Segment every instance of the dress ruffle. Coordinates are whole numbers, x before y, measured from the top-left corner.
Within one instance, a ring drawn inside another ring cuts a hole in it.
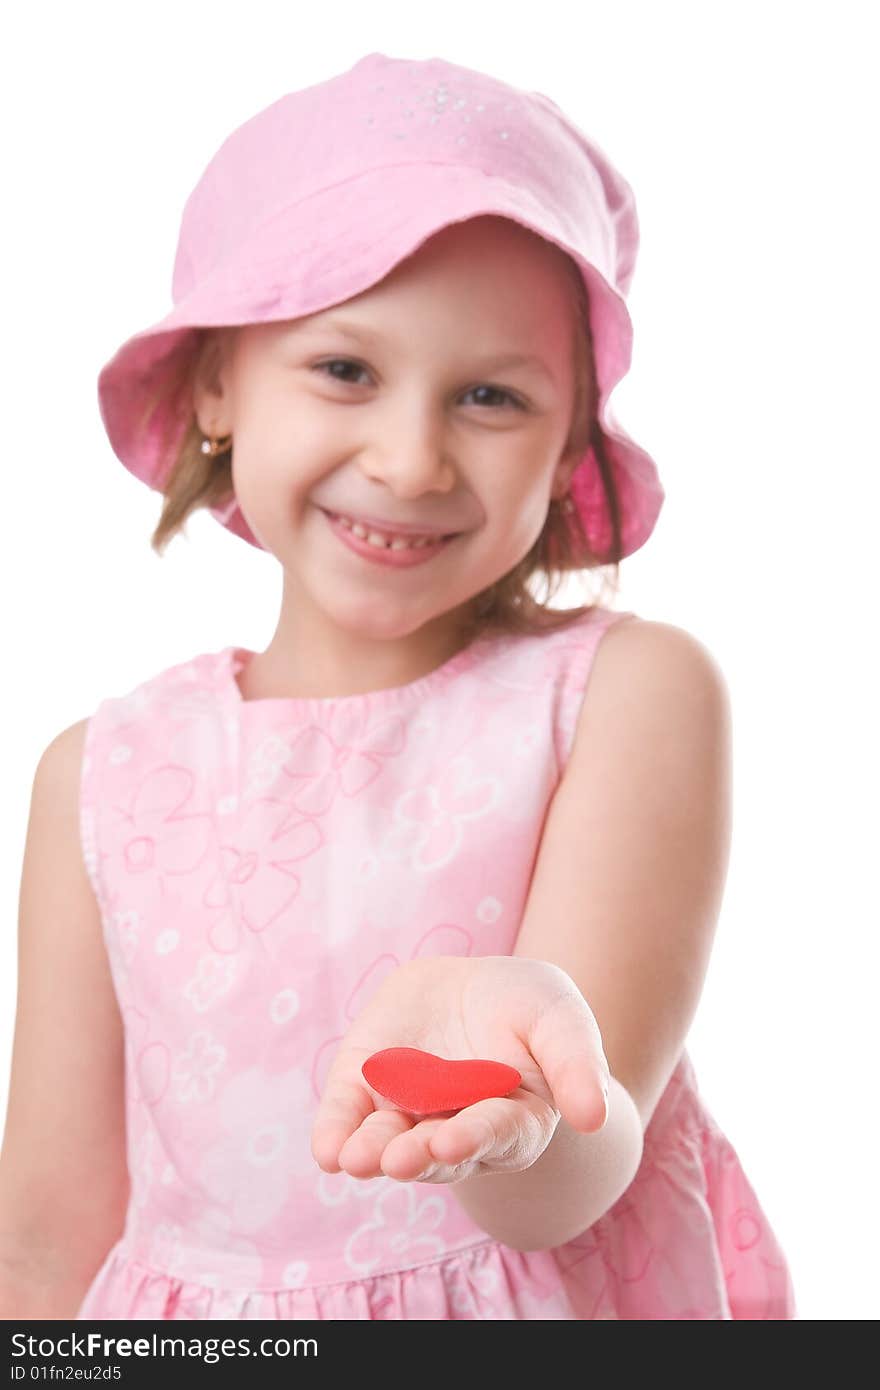
[[[700,1121],[658,1144],[648,1131],[642,1163],[631,1186],[605,1215],[575,1239],[551,1250],[522,1252],[488,1239],[420,1264],[351,1280],[306,1287],[256,1288],[209,1286],[153,1267],[127,1249],[124,1237],[110,1250],[77,1314],[77,1320],[678,1320],[780,1320],[796,1318],[794,1294],[786,1261],[734,1150],[724,1134],[699,1109]]]

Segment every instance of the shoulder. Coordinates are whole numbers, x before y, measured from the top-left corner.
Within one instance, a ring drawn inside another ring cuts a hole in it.
[[[603,634],[597,653],[597,664],[601,653],[605,667],[612,668],[626,662],[689,666],[695,671],[701,669],[723,681],[720,669],[714,657],[701,640],[684,628],[665,622],[643,619],[634,614],[629,614],[610,624]]]
[[[88,723],[87,717],[60,731],[46,746],[39,758],[33,777],[31,797],[31,816],[32,834],[41,835],[68,833],[71,846],[78,842],[80,794]]]
[[[622,700],[631,709],[650,691],[652,699],[685,700],[692,704],[695,699],[708,698],[725,703],[729,695],[727,684],[719,663],[703,642],[685,629],[669,623],[642,619],[635,615],[629,615],[605,629],[598,646],[592,666],[588,694],[593,703],[603,692],[609,700]]]
[[[88,719],[83,719],[62,730],[46,746],[37,763],[32,782],[30,809],[26,840],[24,880],[29,902],[35,897],[34,873],[45,876],[45,864],[52,863],[52,883],[39,890],[44,897],[58,892],[60,883],[65,882],[71,895],[83,884],[80,860],[80,789]],[[71,910],[78,905],[70,897],[69,906]]]
[[[59,732],[46,746],[38,762],[37,773],[41,780],[56,784],[79,775],[84,750],[89,720],[87,716]]]
[[[609,777],[623,775],[642,782],[650,776],[677,769],[679,777],[698,777],[707,759],[719,760],[729,755],[731,716],[729,690],[719,663],[700,639],[679,626],[631,616],[609,625],[597,646],[575,731],[568,771],[571,778],[583,777],[585,767],[591,767],[590,778],[598,775],[598,763],[606,762]]]

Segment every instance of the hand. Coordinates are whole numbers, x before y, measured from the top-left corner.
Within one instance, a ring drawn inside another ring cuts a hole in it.
[[[328,1172],[345,1171],[355,1178],[391,1177],[401,1181],[455,1183],[476,1174],[521,1171],[531,1166],[550,1143],[561,1115],[574,1128],[586,1134],[601,1129],[607,1117],[605,1095],[610,1074],[596,1020],[570,975],[552,963],[511,956],[437,957],[408,961],[388,976],[353,1023],[334,1058],[312,1128],[311,1151],[319,1167]],[[523,1084],[505,1097],[489,1098],[457,1111],[421,1118],[403,1111],[371,1089],[360,1069],[372,1052],[397,1045],[415,1047],[449,1059],[480,1058],[504,1062],[520,1070]]]

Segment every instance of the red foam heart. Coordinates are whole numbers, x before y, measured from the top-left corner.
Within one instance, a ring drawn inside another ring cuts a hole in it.
[[[480,1059],[450,1060],[416,1048],[400,1047],[381,1050],[371,1055],[362,1066],[362,1074],[372,1088],[404,1110],[423,1115],[441,1111],[458,1110],[486,1098],[504,1096],[521,1084],[521,1074],[514,1067],[494,1061]]]

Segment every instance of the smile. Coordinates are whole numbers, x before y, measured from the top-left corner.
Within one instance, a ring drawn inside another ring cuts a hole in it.
[[[396,536],[389,538],[339,515],[322,510],[337,537],[353,552],[376,563],[398,567],[408,567],[426,562],[447,547],[456,536],[419,538]]]

